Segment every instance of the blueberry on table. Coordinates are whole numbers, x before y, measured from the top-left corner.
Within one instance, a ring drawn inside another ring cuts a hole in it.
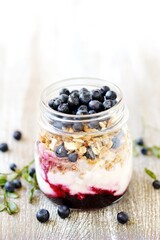
[[[107,86],[103,86],[101,89],[101,92],[103,96],[107,93],[106,92],[110,90],[111,89]]]
[[[64,94],[69,95],[70,93],[68,89],[66,88],[64,88],[60,90],[59,95]]]
[[[92,99],[95,100],[99,100],[100,102],[103,101],[104,97],[102,95],[101,91],[98,89],[94,90],[92,90]]]
[[[159,180],[155,180],[154,182],[153,180],[152,186],[156,189],[160,189],[160,181]]]
[[[21,181],[18,179],[14,179],[13,182],[14,187],[17,189],[18,189],[22,187]]]
[[[14,192],[15,188],[15,187],[13,183],[13,182],[8,181],[8,182],[5,183],[4,188],[7,192]]]
[[[11,163],[10,165],[10,169],[13,171],[16,171],[17,165],[15,163]]]
[[[30,168],[28,173],[29,173],[30,176],[33,177],[36,171],[35,172],[35,168]]]
[[[66,94],[61,94],[59,97],[59,98],[62,102],[63,103],[67,103],[68,99],[68,95]]]
[[[69,113],[69,108],[68,103],[63,103],[58,106],[58,111],[62,113]]]
[[[148,155],[148,149],[145,147],[144,146],[141,150],[141,153],[144,155]]]
[[[90,92],[89,91],[85,91],[81,93],[80,92],[79,98],[81,103],[84,104],[88,104],[92,98],[92,96]]]
[[[96,110],[94,111],[99,112],[103,110],[103,104],[97,100],[92,100],[89,102],[89,106],[90,110]]]
[[[67,155],[68,153],[63,144],[59,146],[58,146],[55,151],[56,156],[61,158],[62,157],[67,157]]]
[[[124,224],[128,222],[129,220],[128,214],[124,212],[121,212],[117,214],[117,219],[119,223]]]
[[[78,132],[82,131],[83,129],[83,124],[80,122],[76,123],[73,124],[73,129]]]
[[[14,131],[13,136],[14,139],[16,140],[20,140],[22,137],[22,133],[21,132],[17,130],[18,131]]]
[[[95,159],[95,155],[91,147],[88,147],[86,152],[85,155],[88,159],[90,159],[94,160]]]
[[[76,162],[78,158],[78,153],[77,155],[74,151],[74,153],[70,153],[68,156],[69,161],[72,162]]]
[[[64,205],[60,205],[58,208],[58,212],[57,210],[59,216],[63,219],[67,218],[70,214],[70,208]]]
[[[116,100],[115,99],[117,98],[117,94],[113,91],[109,90],[110,91],[107,91],[105,95],[106,99]]]
[[[0,146],[0,150],[1,152],[5,152],[8,151],[8,144],[6,143],[1,143]]]
[[[71,95],[70,95],[68,99],[68,103],[70,107],[78,107],[80,103],[79,98],[79,97]]]
[[[39,222],[44,223],[48,221],[50,216],[49,212],[47,212],[49,211],[45,209],[41,209],[37,212],[36,217]]]
[[[136,140],[136,144],[140,146],[144,146],[144,140],[141,138],[140,138]]]

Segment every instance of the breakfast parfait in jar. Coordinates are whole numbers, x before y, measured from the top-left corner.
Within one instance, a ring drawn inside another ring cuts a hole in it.
[[[127,125],[128,115],[128,111],[123,101],[123,97],[119,88],[113,84],[104,80],[91,78],[77,78],[73,79],[69,79],[54,83],[43,91],[41,99],[41,105],[40,128],[35,150],[36,168],[37,179],[42,192],[58,204],[63,204],[69,207],[78,209],[89,208],[99,208],[107,206],[117,201],[123,196],[127,189],[132,175],[132,145]]]

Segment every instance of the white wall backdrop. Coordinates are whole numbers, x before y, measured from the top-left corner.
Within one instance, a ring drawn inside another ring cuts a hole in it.
[[[107,79],[119,84],[124,92],[130,108],[135,108],[134,103],[135,94],[132,88],[135,88],[134,80],[137,80],[137,95],[140,99],[140,91],[145,89],[144,82],[153,89],[154,79],[160,77],[160,2],[152,0],[125,0],[63,0],[0,0],[0,81],[7,79],[6,84],[4,80],[1,92],[5,101],[14,101],[15,95],[21,102],[24,95],[20,94],[26,87],[29,83],[28,79],[31,79],[36,90],[40,92],[43,87],[56,80],[77,76],[93,76]],[[124,78],[128,80],[128,85],[122,83]],[[11,92],[10,89],[14,90],[7,96],[6,91]],[[4,105],[0,102],[0,106],[3,110]],[[141,112],[143,110],[139,107],[137,111]],[[21,115],[21,110],[16,113]],[[155,90],[160,91],[158,90],[155,85]]]

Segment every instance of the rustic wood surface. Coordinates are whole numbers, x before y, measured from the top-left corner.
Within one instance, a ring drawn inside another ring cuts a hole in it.
[[[95,1],[55,1],[49,1],[45,4],[41,1],[10,1],[10,9],[5,1],[1,1],[0,14],[0,122],[0,142],[8,142],[10,150],[6,153],[0,153],[0,171],[9,172],[9,163],[14,162],[21,168],[33,159],[34,143],[36,136],[40,93],[44,87],[56,80],[77,76],[86,76],[104,78],[112,81],[119,85],[123,91],[130,113],[129,124],[133,138],[142,136],[142,119],[146,126],[144,136],[148,145],[159,144],[160,114],[159,108],[160,100],[160,59],[158,55],[159,51],[148,47],[157,45],[159,37],[156,33],[159,21],[156,17],[158,6],[146,6],[145,11],[139,1],[133,6],[126,5],[125,1],[117,1],[117,11],[113,3],[108,9],[103,0],[99,6]],[[133,177],[128,191],[124,198],[118,203],[101,210],[89,211],[72,211],[70,218],[63,220],[56,215],[56,206],[41,193],[37,191],[37,197],[33,204],[28,204],[28,189],[25,185],[20,193],[21,197],[16,200],[20,207],[20,213],[10,216],[6,212],[0,213],[0,240],[124,240],[160,240],[160,191],[153,190],[151,180],[144,172],[144,167],[151,168],[160,179],[160,159],[140,156],[133,159],[134,164]],[[141,28],[151,13],[153,25],[149,25],[143,30],[152,32],[152,45],[147,45],[146,49],[142,48],[150,41],[144,43]],[[47,224],[40,224],[35,217],[37,210],[43,207],[47,208],[52,216]],[[126,211],[134,222],[126,225],[117,224],[116,216],[119,211]],[[23,141],[17,142],[12,139],[12,134],[15,129],[21,130],[23,134]],[[116,17],[122,20],[114,20],[112,13],[116,10]],[[131,27],[126,34],[125,28],[131,23]],[[132,37],[134,41],[130,46],[126,44],[131,42]],[[124,7],[128,7],[128,11],[123,12]],[[143,20],[141,16],[142,10],[144,14]],[[119,46],[115,45],[119,38]],[[116,30],[113,34],[112,27]],[[90,10],[90,18],[87,17]],[[109,27],[111,21],[113,26]],[[120,42],[124,43],[123,48]]]

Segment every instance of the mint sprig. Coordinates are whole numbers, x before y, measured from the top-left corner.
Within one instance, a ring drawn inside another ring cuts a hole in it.
[[[4,174],[0,173],[0,185],[2,192],[0,195],[1,200],[2,198],[2,203],[0,203],[0,212],[5,211],[6,211],[10,214],[14,214],[18,212],[19,212],[19,208],[17,204],[10,199],[14,199],[19,198],[19,194],[15,192],[14,193],[8,192],[4,189],[4,186],[7,181],[12,181],[16,179],[23,179],[31,186],[29,194],[29,202],[32,203],[34,196],[35,191],[39,188],[36,177],[36,174],[34,174],[33,179],[29,174],[29,170],[30,166],[34,163],[34,160],[27,165],[25,166],[20,170],[18,168],[15,173]]]
[[[146,174],[152,178],[152,179],[156,180],[157,178],[155,174],[156,173],[154,173],[150,170],[146,168],[144,169],[146,173]]]

